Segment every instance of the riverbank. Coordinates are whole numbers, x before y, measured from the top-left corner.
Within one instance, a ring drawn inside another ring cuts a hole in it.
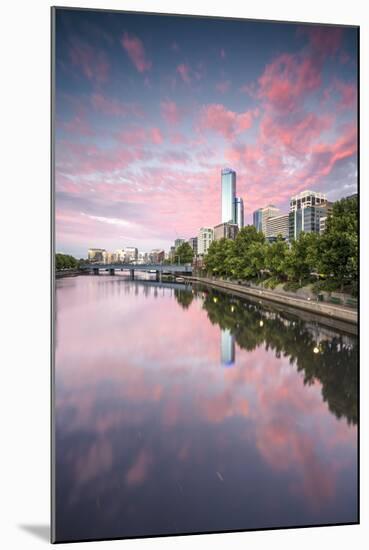
[[[268,289],[258,289],[246,287],[238,284],[223,280],[192,276],[185,276],[185,280],[193,282],[197,282],[217,288],[234,292],[241,296],[252,297],[259,300],[270,301],[291,308],[296,308],[326,317],[347,323],[357,325],[358,319],[358,314],[356,310],[347,307],[324,303],[287,295],[283,295]]]

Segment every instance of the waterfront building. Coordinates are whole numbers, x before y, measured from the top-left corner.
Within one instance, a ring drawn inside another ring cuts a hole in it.
[[[265,236],[266,234],[266,228],[267,220],[274,217],[278,216],[282,214],[281,210],[273,205],[269,205],[263,208],[262,207],[261,222],[261,229]]]
[[[198,240],[198,254],[201,255],[205,255],[207,252],[210,245],[214,238],[214,232],[212,228],[207,227],[203,227],[199,229]]]
[[[92,248],[88,249],[88,260],[91,262],[104,262],[104,254],[106,254],[106,250],[104,249],[95,248]]]
[[[240,197],[236,197],[235,200],[235,222],[240,230],[244,227],[244,208],[243,199]]]
[[[194,257],[198,254],[198,238],[196,237],[191,237],[188,242],[191,247],[192,248]]]
[[[128,263],[133,263],[137,261],[138,257],[138,249],[135,247],[125,247],[124,250],[124,261]]]
[[[162,249],[153,249],[150,253],[149,255],[150,263],[155,264],[161,263],[164,261],[165,255],[165,251]]]
[[[253,224],[256,229],[261,232],[262,230],[262,208],[260,208],[253,212]]]
[[[124,256],[125,254],[124,249],[116,249],[115,252],[116,262],[121,263],[125,262],[124,261]]]
[[[239,226],[237,224],[227,223],[223,223],[216,225],[214,228],[214,240],[219,240],[223,238],[230,239],[234,240],[235,239],[237,235],[239,230]]]
[[[328,202],[325,194],[313,191],[307,190],[291,197],[290,202],[289,225],[289,240],[297,239],[301,232],[320,232],[320,218],[325,217],[329,214],[332,208],[332,203]]]
[[[103,256],[103,260],[105,264],[110,264],[115,263],[116,259],[116,254],[112,252],[105,252]]]
[[[221,222],[224,223],[228,222],[232,223],[236,223],[235,197],[236,191],[236,172],[230,168],[226,168],[221,170]]]
[[[269,217],[266,222],[266,231],[265,236],[267,240],[273,240],[279,236],[277,235],[281,235],[284,239],[288,239],[289,235],[289,214],[283,214],[278,216],[273,217]]]

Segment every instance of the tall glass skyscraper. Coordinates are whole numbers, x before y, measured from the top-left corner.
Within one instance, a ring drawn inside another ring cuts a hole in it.
[[[244,226],[244,210],[243,199],[239,197],[235,197],[235,207],[236,223],[238,226],[241,230]]]
[[[221,222],[224,223],[229,222],[236,223],[236,210],[235,206],[236,184],[236,172],[230,168],[226,168],[221,170]]]

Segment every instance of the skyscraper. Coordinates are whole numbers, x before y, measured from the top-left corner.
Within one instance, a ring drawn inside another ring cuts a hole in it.
[[[253,212],[253,224],[256,229],[261,232],[262,230],[262,208],[260,208]]]
[[[235,197],[235,216],[236,220],[235,221],[238,226],[239,229],[242,229],[244,226],[244,208],[243,199],[239,197]]]
[[[236,172],[230,168],[226,168],[221,170],[221,222],[224,223],[229,222],[236,223],[235,195],[236,193]]]

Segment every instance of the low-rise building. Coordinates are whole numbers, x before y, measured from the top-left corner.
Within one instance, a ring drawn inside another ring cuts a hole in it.
[[[95,248],[92,248],[88,249],[88,260],[91,262],[99,263],[100,262],[104,262],[104,255],[106,254],[106,250],[104,249]]]
[[[276,238],[280,235],[283,239],[288,239],[289,235],[289,214],[285,214],[273,217],[267,219],[266,224],[266,231],[265,236],[267,240],[272,240]]]
[[[225,222],[227,223],[222,223],[215,226],[214,229],[214,240],[219,240],[223,238],[228,239],[234,240],[238,234],[239,228],[238,224],[234,224]]]
[[[206,227],[202,227],[199,231],[198,238],[198,254],[201,255],[205,255],[207,252],[210,245],[214,238],[214,233],[213,228]]]

